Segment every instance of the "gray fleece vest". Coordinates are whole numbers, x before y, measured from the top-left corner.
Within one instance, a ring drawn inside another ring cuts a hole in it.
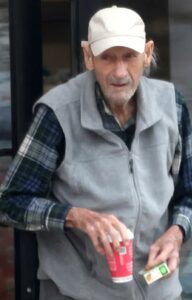
[[[97,109],[94,92],[95,79],[91,72],[85,72],[66,83],[57,87],[41,98],[39,102],[44,103],[53,109],[64,133],[66,141],[65,157],[55,174],[52,187],[53,193],[58,202],[68,202],[75,206],[88,208],[100,212],[114,214],[134,232],[134,280],[128,283],[118,284],[112,282],[105,258],[97,253],[88,237],[80,231],[71,229],[64,233],[43,232],[38,234],[39,256],[39,264],[38,278],[43,279],[50,279],[56,284],[60,293],[76,300],[171,300],[176,298],[181,291],[177,270],[171,277],[159,281],[148,287],[139,273],[146,263],[150,245],[168,228],[168,213],[167,208],[174,191],[174,186],[171,171],[176,145],[179,138],[174,88],[172,84],[163,81],[141,78],[138,90],[137,105],[136,130],[131,151],[128,150],[125,144],[118,136],[103,128],[101,117]]]

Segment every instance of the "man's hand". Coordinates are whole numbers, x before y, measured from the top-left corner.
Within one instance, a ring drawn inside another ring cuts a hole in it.
[[[183,233],[181,229],[178,225],[172,225],[155,243],[151,245],[149,253],[148,261],[145,267],[146,270],[150,269],[156,265],[162,262],[167,262],[167,264],[172,274],[175,271],[178,266],[180,261],[180,257],[179,254],[181,246],[183,242]]]
[[[119,240],[119,236],[125,244],[128,244],[128,235],[126,226],[121,222],[113,215],[94,212],[94,211],[84,208],[73,207],[69,211],[65,223],[65,227],[77,228],[81,230],[89,236],[95,248],[100,254],[104,255],[113,255],[113,254],[109,238],[110,237],[114,248],[119,248],[120,245]]]

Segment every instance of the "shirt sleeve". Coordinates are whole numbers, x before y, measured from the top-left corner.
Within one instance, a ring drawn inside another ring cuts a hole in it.
[[[178,118],[178,122],[180,137],[181,138],[175,153],[175,162],[177,166],[175,169],[175,171],[179,165],[178,174],[175,186],[175,191],[172,199],[170,204],[171,216],[171,224],[176,224],[180,226],[183,230],[184,234],[184,240],[186,241],[190,238],[192,230],[192,167],[192,131],[190,117],[187,107],[180,93],[176,92],[176,99]]]
[[[65,149],[65,140],[63,132],[57,119],[53,111],[45,105],[39,105],[38,109],[31,126],[22,143],[8,171],[4,181],[0,188],[0,223],[3,225],[13,226],[19,229],[37,231],[64,231],[64,226],[65,218],[71,206],[67,203],[59,203],[53,198],[49,198],[52,176],[63,158]]]

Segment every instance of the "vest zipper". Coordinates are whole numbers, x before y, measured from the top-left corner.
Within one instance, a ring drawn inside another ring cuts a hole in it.
[[[133,161],[132,157],[129,161],[129,165],[131,174],[133,174]]]
[[[129,160],[129,166],[130,172],[132,176],[132,181],[135,191],[136,195],[137,195],[139,211],[140,211],[140,201],[137,189],[137,183],[135,181],[134,163],[133,161],[132,154],[130,151],[131,156]],[[143,298],[143,300],[145,299],[145,295],[142,287],[137,277],[139,276],[136,276],[138,275],[134,276],[134,279],[138,288],[140,291],[141,295]],[[135,233],[137,230],[139,220],[138,218],[137,223],[135,227]]]

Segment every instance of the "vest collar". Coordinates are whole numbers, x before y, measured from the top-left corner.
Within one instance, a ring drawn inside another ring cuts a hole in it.
[[[98,110],[95,95],[95,84],[96,80],[93,72],[89,71],[85,73],[84,83],[82,85],[81,93],[80,97],[81,97],[80,101],[81,109],[81,125],[85,128],[93,130],[104,130],[101,116],[99,111]]]
[[[161,119],[161,114],[158,101],[160,100],[160,97],[158,88],[158,84],[154,84],[154,81],[150,79],[145,77],[141,77],[137,92],[137,117],[136,121],[137,125],[137,132],[144,130],[150,127],[156,123]],[[156,83],[158,82],[157,80]]]

